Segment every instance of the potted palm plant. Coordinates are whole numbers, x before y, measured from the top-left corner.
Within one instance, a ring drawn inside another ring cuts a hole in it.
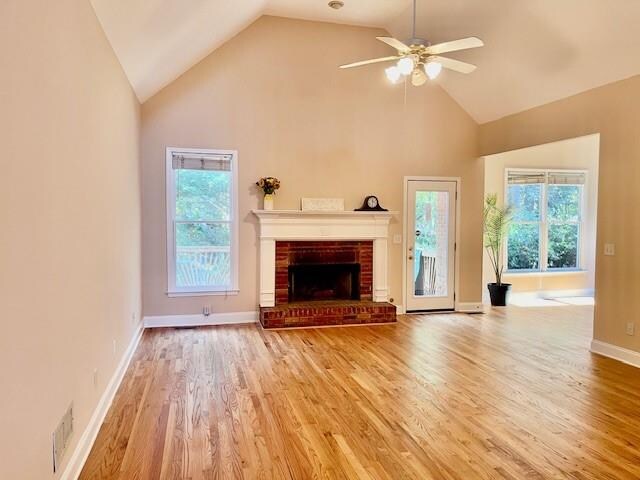
[[[501,282],[504,269],[504,262],[503,249],[505,242],[505,236],[512,218],[512,211],[509,206],[505,207],[498,206],[496,193],[486,195],[484,207],[483,220],[484,246],[488,254],[496,279],[495,283],[489,283],[488,286],[492,306],[505,306],[507,303],[507,296],[512,284]]]

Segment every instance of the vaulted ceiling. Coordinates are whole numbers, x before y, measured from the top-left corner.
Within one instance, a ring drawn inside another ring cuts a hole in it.
[[[445,71],[438,81],[480,124],[640,73],[640,32],[640,0],[418,0],[417,35],[434,43],[473,35],[484,39],[485,48],[451,54],[455,58],[476,64],[479,68],[468,76]],[[139,99],[145,101],[263,14],[385,28],[394,36],[404,39],[411,37],[411,0],[344,0],[345,6],[339,10],[329,8],[326,0],[91,0],[98,17]],[[366,67],[381,76],[384,66],[374,65]]]

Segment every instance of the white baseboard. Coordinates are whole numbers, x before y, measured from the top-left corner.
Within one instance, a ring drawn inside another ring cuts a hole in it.
[[[207,316],[202,314],[188,315],[147,316],[144,317],[144,324],[145,328],[171,327],[211,326],[216,325],[239,324],[254,323],[258,321],[259,315],[257,311],[249,311],[247,312],[213,313]]]
[[[456,301],[454,309],[456,312],[465,313],[484,313],[483,304],[480,302],[471,302],[467,303],[457,302]],[[405,314],[406,312],[404,305],[396,305],[397,314]]]
[[[594,288],[588,288],[586,289],[562,290],[557,290],[541,291],[537,293],[540,298],[548,298],[555,299],[553,298],[574,297],[589,297],[594,296]]]
[[[80,474],[85,463],[112,402],[141,338],[144,329],[141,325],[135,333],[114,373],[96,407],[66,467],[60,476],[60,480],[76,480]]]
[[[482,302],[456,302],[455,309],[456,312],[467,313],[483,313],[484,309]]]
[[[640,368],[640,352],[638,352],[621,347],[594,339],[591,343],[591,352],[598,354],[617,360],[635,367]]]
[[[510,292],[509,298],[518,300],[519,299],[525,300],[534,299],[559,299],[567,297],[594,297],[594,289],[589,288],[587,289],[559,290],[544,290],[524,292]],[[483,302],[487,304],[490,303],[490,298],[487,289],[483,289]]]

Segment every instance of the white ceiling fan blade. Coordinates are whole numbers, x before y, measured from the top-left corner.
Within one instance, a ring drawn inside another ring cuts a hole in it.
[[[426,53],[433,55],[462,50],[473,48],[481,47],[485,44],[479,38],[475,37],[469,37],[463,39],[447,42],[442,43],[430,46],[426,48]]]
[[[405,53],[410,51],[410,47],[406,45],[402,42],[392,37],[376,37],[376,39],[383,42],[397,50],[401,53]]]
[[[473,72],[477,67],[474,65],[464,62],[445,57],[433,56],[429,58],[429,62],[436,62],[441,64],[445,68],[461,73],[467,74]]]
[[[356,62],[340,66],[339,68],[343,69],[361,66],[371,64],[389,61],[396,60],[400,58],[399,56],[390,56],[388,57],[384,57],[373,59]]]

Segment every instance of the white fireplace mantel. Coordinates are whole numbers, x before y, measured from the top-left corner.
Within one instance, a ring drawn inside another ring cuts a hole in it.
[[[342,211],[322,212],[290,210],[251,210],[258,219],[260,248],[259,259],[260,264],[259,285],[260,290],[259,301],[261,307],[275,306],[275,245],[277,240],[298,241],[373,240],[373,300],[379,302],[388,301],[388,268],[387,264],[388,248],[388,229],[391,218],[398,212],[381,211],[369,212]]]

